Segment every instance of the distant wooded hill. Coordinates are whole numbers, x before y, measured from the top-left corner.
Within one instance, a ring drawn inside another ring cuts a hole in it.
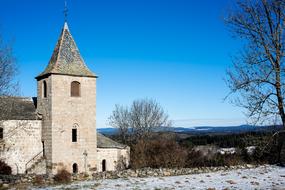
[[[264,132],[271,131],[269,132],[276,131],[282,129],[282,125],[272,126],[261,126],[245,125],[242,125],[238,126],[228,126],[224,127],[216,126],[202,126],[190,128],[180,127],[164,127],[158,128],[153,132],[171,132],[187,134],[192,135],[198,135],[219,134],[235,134],[249,132]],[[108,135],[115,135],[118,131],[118,129],[114,128],[98,128],[97,131],[103,134]]]

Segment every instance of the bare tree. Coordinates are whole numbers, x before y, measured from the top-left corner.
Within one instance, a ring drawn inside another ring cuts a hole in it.
[[[119,134],[122,141],[125,142],[128,140],[136,140],[144,138],[149,137],[151,133],[155,128],[164,127],[170,127],[172,123],[168,120],[168,116],[164,110],[156,101],[147,99],[137,100],[133,102],[130,108],[116,105],[115,109],[112,114],[109,118],[109,123],[111,126],[119,129]]]
[[[11,102],[7,100],[9,99],[6,97],[11,96],[17,94],[18,86],[17,82],[15,80],[15,75],[16,77],[17,70],[15,58],[13,52],[12,46],[8,44],[6,44],[0,34],[0,121],[6,118],[10,114],[12,107]]]
[[[237,93],[236,104],[245,108],[248,110],[248,116],[255,122],[272,122],[272,119],[281,123],[285,129],[285,114],[284,109],[285,87],[285,62],[284,58],[285,38],[285,0],[242,0],[237,3],[238,6],[227,17],[226,22],[235,36],[244,40],[245,46],[239,55],[235,57],[233,68],[227,72],[228,74],[227,82],[231,90],[231,93]]]
[[[115,109],[114,110],[109,118],[109,125],[113,127],[118,129],[119,131],[119,135],[123,143],[127,143],[126,142],[128,135],[129,129],[131,128],[130,115],[129,117],[130,113],[128,107],[124,107],[119,105],[115,105]]]
[[[16,81],[15,80],[16,72],[17,74],[16,60],[14,56],[12,46],[7,44],[3,41],[2,37],[0,35],[0,96],[7,96],[14,95],[17,91],[18,85]]]

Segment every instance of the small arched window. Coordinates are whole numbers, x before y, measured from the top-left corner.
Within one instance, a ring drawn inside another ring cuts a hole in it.
[[[73,81],[71,84],[71,96],[74,97],[79,97],[80,95],[80,83],[76,81]]]
[[[4,137],[3,132],[3,128],[0,128],[0,139],[3,139],[3,135]]]
[[[46,81],[43,81],[43,97],[46,98],[47,96],[47,85]]]
[[[78,173],[78,166],[75,162],[72,166],[73,172],[74,174]]]

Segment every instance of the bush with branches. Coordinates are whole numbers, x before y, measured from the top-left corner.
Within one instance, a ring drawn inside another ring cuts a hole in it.
[[[11,168],[8,164],[1,160],[0,161],[0,174],[6,175],[10,175],[12,173],[12,169]]]
[[[176,168],[184,167],[186,163],[187,155],[187,150],[182,147],[173,139],[172,140],[166,139],[150,139],[146,141],[142,140],[138,141],[135,145],[131,146],[131,166],[136,169],[139,168],[147,167],[156,168],[169,168],[178,167]]]
[[[61,169],[61,171],[60,169],[54,177],[54,181],[57,183],[67,183],[71,181],[71,173],[69,172],[65,169]]]

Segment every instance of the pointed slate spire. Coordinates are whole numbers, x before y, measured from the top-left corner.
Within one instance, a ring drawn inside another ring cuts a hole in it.
[[[77,76],[96,77],[96,75],[89,70],[85,64],[84,61],[81,56],[78,48],[71,34],[70,33],[67,23],[65,21],[61,34],[59,38],[48,65],[44,71],[40,75],[35,78],[39,79],[51,74],[57,74],[68,75]]]

